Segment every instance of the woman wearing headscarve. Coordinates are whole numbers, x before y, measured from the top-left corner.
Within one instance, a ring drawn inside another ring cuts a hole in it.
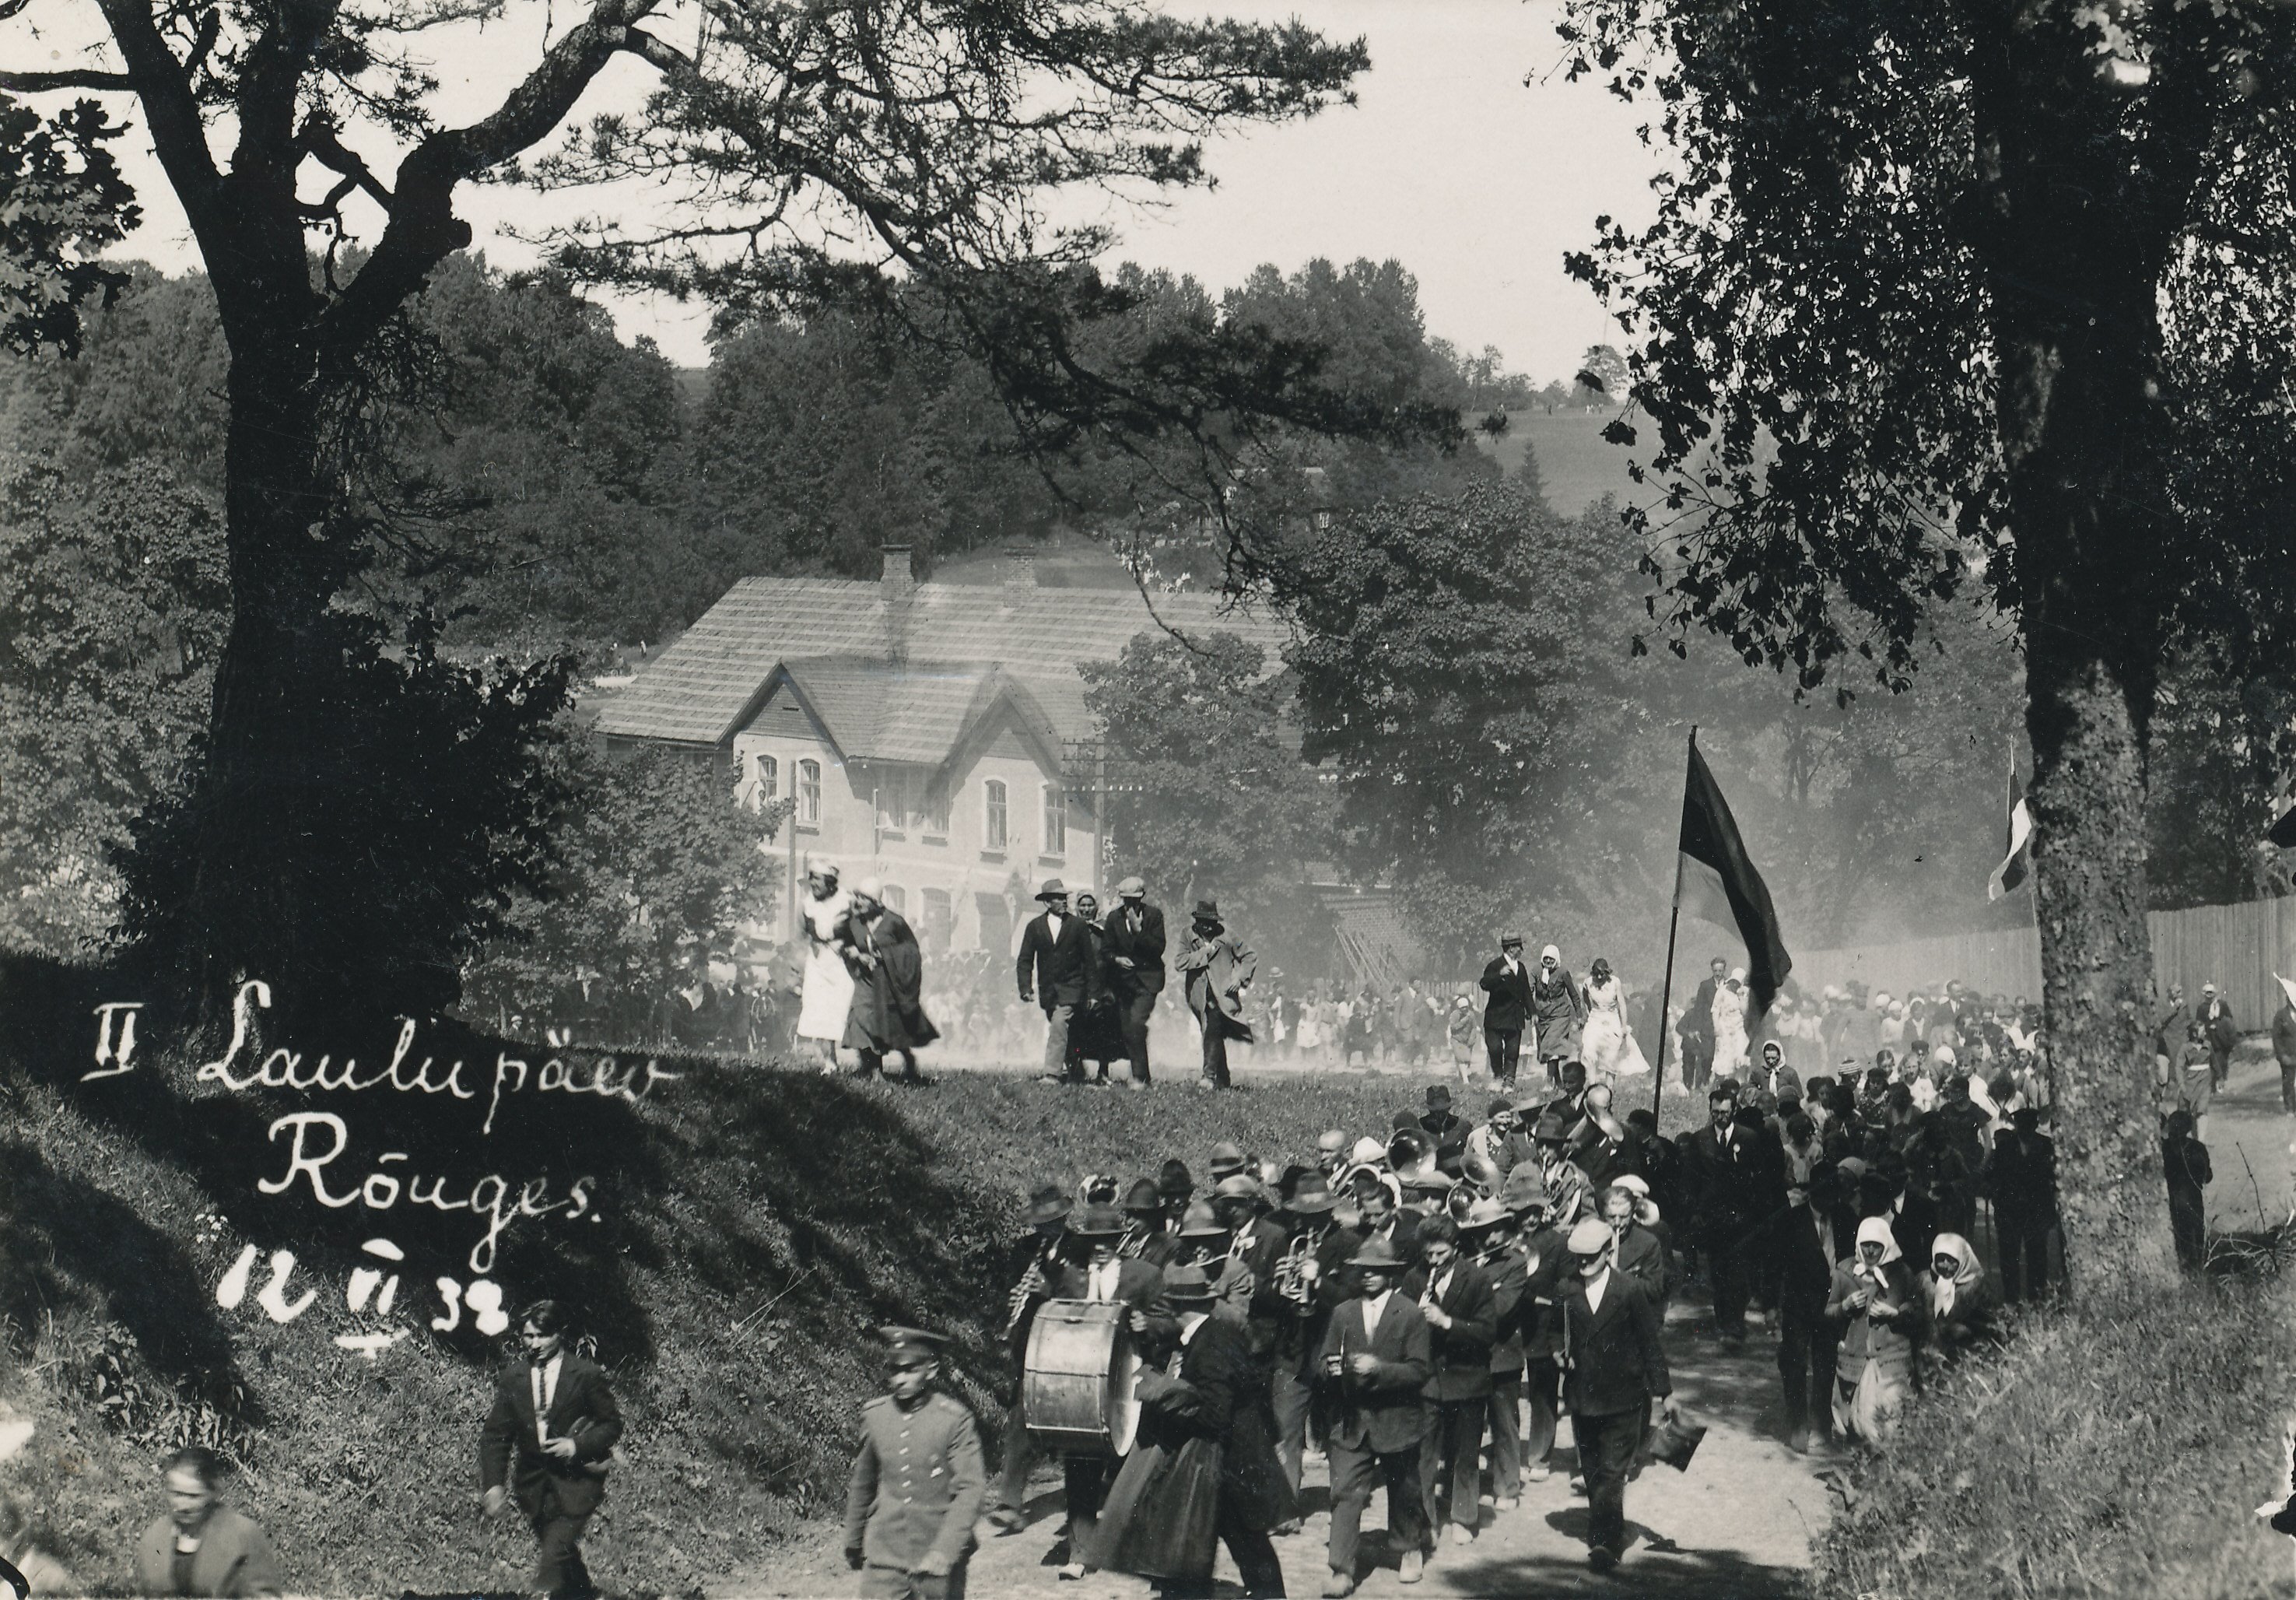
[[[1833,1411],[1837,1429],[1843,1434],[1877,1444],[1887,1435],[1911,1388],[1913,1355],[1922,1330],[1926,1304],[1903,1259],[1889,1221],[1870,1216],[1859,1223],[1856,1255],[1835,1269],[1825,1309],[1828,1323],[1843,1329],[1837,1362]]]
[[[1970,1346],[1996,1339],[1995,1313],[1998,1306],[1972,1245],[1960,1234],[1947,1232],[1937,1235],[1931,1245],[1931,1267],[1917,1281],[1926,1307],[1927,1346],[1948,1362],[1955,1360]]]
[[[1600,1074],[1612,1077],[1638,1075],[1649,1071],[1647,1062],[1626,1022],[1622,986],[1606,958],[1597,957],[1591,965],[1589,982],[1584,993],[1585,1017],[1579,1053],[1592,1079]]]
[[[1577,1058],[1580,1030],[1585,1019],[1583,992],[1570,972],[1561,964],[1559,948],[1552,944],[1544,947],[1531,982],[1531,1012],[1535,1029],[1537,1054],[1546,1069],[1550,1087],[1559,1086],[1559,1071],[1562,1062]]]
[[[1714,1024],[1715,1050],[1711,1072],[1715,1078],[1730,1077],[1742,1080],[1749,1064],[1749,1041],[1747,1014],[1749,1000],[1744,967],[1733,968],[1727,979],[1716,990],[1711,1010]]]

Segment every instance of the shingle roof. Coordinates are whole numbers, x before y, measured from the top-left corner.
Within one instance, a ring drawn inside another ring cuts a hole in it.
[[[1271,616],[1226,609],[1215,595],[1157,595],[1153,615],[1139,592],[924,583],[914,586],[906,603],[890,606],[885,587],[877,582],[800,578],[742,578],[602,710],[598,726],[604,734],[713,744],[728,740],[750,714],[776,664],[832,657],[851,665],[817,670],[824,689],[846,707],[884,686],[861,667],[916,658],[940,663],[996,662],[1027,688],[1060,737],[1086,737],[1092,730],[1077,664],[1088,660],[1113,660],[1133,636],[1161,622],[1183,633],[1232,632],[1263,645],[1272,670],[1287,630]],[[912,674],[900,684],[938,704],[940,691]],[[906,715],[897,707],[882,707],[879,713],[892,719]],[[895,736],[891,723],[871,738]]]
[[[976,721],[1001,702],[1010,701],[1026,723],[1056,745],[1059,734],[1025,684],[996,662],[891,661],[857,656],[834,656],[787,661],[782,668],[847,758],[936,764],[945,759]]]

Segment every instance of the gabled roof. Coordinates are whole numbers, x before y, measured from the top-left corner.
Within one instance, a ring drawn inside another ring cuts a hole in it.
[[[1000,706],[1009,706],[1026,732],[1040,743],[1046,759],[1058,762],[1060,734],[1028,686],[997,662],[893,662],[847,655],[801,659],[781,663],[769,676],[761,705],[783,681],[791,685],[846,759],[939,765]]]
[[[742,578],[601,711],[598,729],[606,734],[715,745],[725,743],[753,713],[776,665],[832,658],[853,665],[821,671],[823,692],[848,705],[872,690],[864,668],[923,657],[940,663],[994,662],[1025,687],[1060,738],[1086,737],[1092,732],[1078,663],[1115,658],[1134,636],[1163,623],[1185,634],[1232,632],[1264,646],[1271,670],[1288,633],[1273,617],[1230,609],[1216,596],[1185,594],[1156,596],[1154,613],[1138,591],[923,583],[896,601],[882,583],[807,578]]]

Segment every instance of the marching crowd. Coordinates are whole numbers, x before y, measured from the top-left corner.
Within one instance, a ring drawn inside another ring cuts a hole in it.
[[[1119,1302],[1145,1364],[1141,1438],[1126,1457],[1063,1456],[1062,1576],[1102,1567],[1157,1577],[1170,1593],[1208,1592],[1215,1545],[1225,1542],[1250,1594],[1285,1593],[1274,1541],[1298,1533],[1302,1459],[1322,1450],[1332,1496],[1324,1595],[1348,1596],[1365,1573],[1360,1518],[1379,1492],[1403,1581],[1415,1581],[1445,1540],[1460,1546],[1551,1482],[1560,1418],[1570,1416],[1578,1492],[1587,1497],[1589,1563],[1606,1571],[1623,1555],[1625,1484],[1645,1459],[1677,1459],[1699,1432],[1673,1405],[1666,1352],[1669,1314],[1694,1279],[1711,1299],[1710,1334],[1734,1350],[1758,1326],[1775,1340],[1789,1444],[1806,1453],[1834,1437],[1879,1442],[1928,1372],[1993,1337],[1997,1300],[1975,1243],[1983,1199],[2008,1300],[2042,1293],[2055,1222],[2054,1164],[2025,1015],[1949,989],[1932,1004],[1843,992],[1808,1009],[1821,1039],[1874,1040],[1869,1064],[1805,1075],[1789,1063],[1787,1038],[1736,1035],[1729,1002],[1744,980],[1720,970],[1679,1020],[1686,1075],[1705,1090],[1705,1125],[1668,1140],[1648,1110],[1620,1111],[1611,1076],[1591,1076],[1581,1052],[1549,1054],[1562,1033],[1506,1003],[1536,980],[1511,938],[1485,979],[1485,1051],[1498,1091],[1479,1123],[1458,1114],[1447,1083],[1375,1133],[1330,1131],[1297,1160],[1215,1146],[1203,1187],[1178,1157],[1127,1183],[1109,1175],[1037,1191],[1013,1256],[1003,1328],[1017,1377],[1036,1315],[1051,1301]],[[1018,1533],[1035,1451],[1023,1384],[1016,1384],[993,1480],[978,1467],[946,1485],[931,1572],[876,1536],[877,1468],[857,1472],[849,1517],[850,1554],[877,1593],[950,1594],[962,1588],[964,1528]],[[939,1360],[931,1334],[891,1330],[900,1358],[928,1368]],[[1548,1069],[1537,1082],[1516,1068],[1524,1030]],[[1590,1013],[1572,1013],[1583,1046]]]

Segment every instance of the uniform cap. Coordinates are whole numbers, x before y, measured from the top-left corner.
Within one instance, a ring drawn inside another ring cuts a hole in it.
[[[925,1365],[939,1360],[944,1348],[949,1342],[946,1336],[925,1330],[897,1325],[886,1325],[877,1329],[877,1335],[885,1344],[891,1365],[903,1367]]]

